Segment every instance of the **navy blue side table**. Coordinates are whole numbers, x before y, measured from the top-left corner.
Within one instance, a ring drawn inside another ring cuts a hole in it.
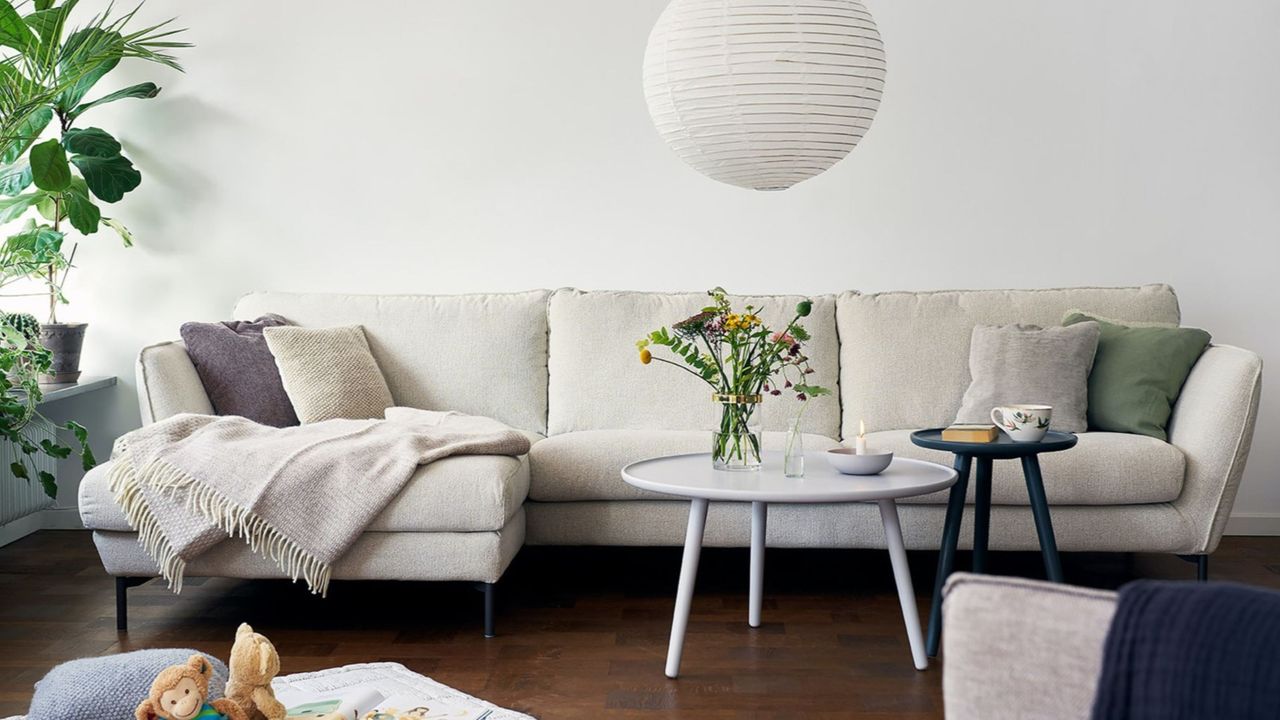
[[[1070,433],[1050,431],[1039,442],[1013,442],[1002,432],[997,440],[989,443],[956,442],[942,440],[942,428],[915,431],[911,436],[912,443],[920,447],[950,452],[955,455],[954,466],[959,478],[950,490],[928,629],[927,652],[930,657],[936,656],[941,632],[942,588],[953,567],[964,509],[971,466],[977,459],[977,471],[975,481],[973,572],[984,573],[990,521],[992,464],[995,459],[1020,459],[1048,578],[1055,582],[1062,582],[1062,572],[1038,459],[1038,454],[1066,450],[1076,445],[1077,437]]]

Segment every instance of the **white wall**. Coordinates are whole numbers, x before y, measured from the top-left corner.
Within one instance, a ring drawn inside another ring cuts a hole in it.
[[[696,289],[722,283],[743,292],[1172,283],[1181,296],[1186,323],[1209,328],[1217,341],[1256,349],[1270,363],[1280,358],[1277,230],[1280,226],[1280,6],[1273,0],[1104,2],[872,2],[889,54],[889,80],[881,113],[862,146],[830,172],[784,193],[756,193],[714,183],[684,167],[652,131],[641,92],[640,67],[645,40],[665,0],[287,2],[150,0],[145,16],[180,15],[198,47],[184,54],[188,75],[137,65],[113,79],[120,84],[154,78],[166,87],[158,100],[115,105],[92,121],[120,135],[145,175],[144,185],[115,212],[136,231],[140,246],[129,251],[96,236],[82,247],[67,318],[91,321],[85,367],[123,378],[109,410],[71,403],[103,442],[138,423],[131,364],[141,344],[174,336],[181,321],[224,318],[237,295],[252,289],[453,292],[550,287]],[[1280,519],[1280,405],[1266,403],[1237,513]]]

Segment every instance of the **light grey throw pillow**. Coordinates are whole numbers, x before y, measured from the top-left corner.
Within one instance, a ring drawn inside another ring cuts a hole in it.
[[[37,683],[26,720],[128,720],[134,718],[136,708],[148,695],[152,682],[161,671],[170,666],[183,664],[198,651],[189,649],[155,649],[70,661],[53,668]],[[210,698],[222,698],[228,675],[227,667],[219,660],[206,655],[213,669],[209,684]]]
[[[1083,322],[1071,326],[1046,328],[1021,325],[975,327],[971,335],[970,364],[971,383],[965,393],[956,423],[989,423],[991,408],[1011,404],[1045,404],[1053,407],[1051,429],[1076,433],[1087,430],[1088,380],[1099,340],[1100,328],[1096,322]]]

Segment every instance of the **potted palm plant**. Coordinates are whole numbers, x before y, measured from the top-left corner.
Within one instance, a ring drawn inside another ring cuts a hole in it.
[[[85,124],[84,116],[95,108],[124,99],[153,99],[161,89],[149,81],[87,99],[95,86],[125,59],[138,59],[182,70],[170,51],[190,45],[175,38],[183,31],[169,27],[172,21],[134,28],[137,9],[117,16],[109,10],[73,27],[69,18],[79,0],[35,0],[28,2],[0,1],[0,225],[26,219],[15,234],[8,235],[0,252],[0,288],[27,278],[39,281],[44,288],[36,294],[48,297],[48,320],[40,328],[40,342],[52,352],[49,367],[41,376],[45,382],[74,382],[79,376],[79,360],[86,324],[60,322],[57,307],[67,301],[63,291],[75,258],[76,241],[66,242],[71,231],[87,237],[104,227],[118,235],[125,246],[132,245],[132,235],[118,219],[104,215],[102,204],[113,204],[140,185],[142,177],[110,132]]]

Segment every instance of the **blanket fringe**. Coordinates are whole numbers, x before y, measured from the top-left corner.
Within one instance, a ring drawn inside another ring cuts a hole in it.
[[[330,566],[309,553],[247,508],[241,507],[214,490],[200,483],[182,469],[160,459],[154,459],[138,472],[134,466],[130,453],[125,450],[119,454],[108,475],[109,486],[129,523],[138,532],[140,544],[158,565],[171,590],[180,594],[186,564],[163,533],[153,511],[146,502],[141,487],[146,486],[161,490],[186,489],[188,509],[195,511],[232,537],[242,537],[254,553],[270,559],[295,582],[301,577],[312,593],[326,596],[331,574]]]

